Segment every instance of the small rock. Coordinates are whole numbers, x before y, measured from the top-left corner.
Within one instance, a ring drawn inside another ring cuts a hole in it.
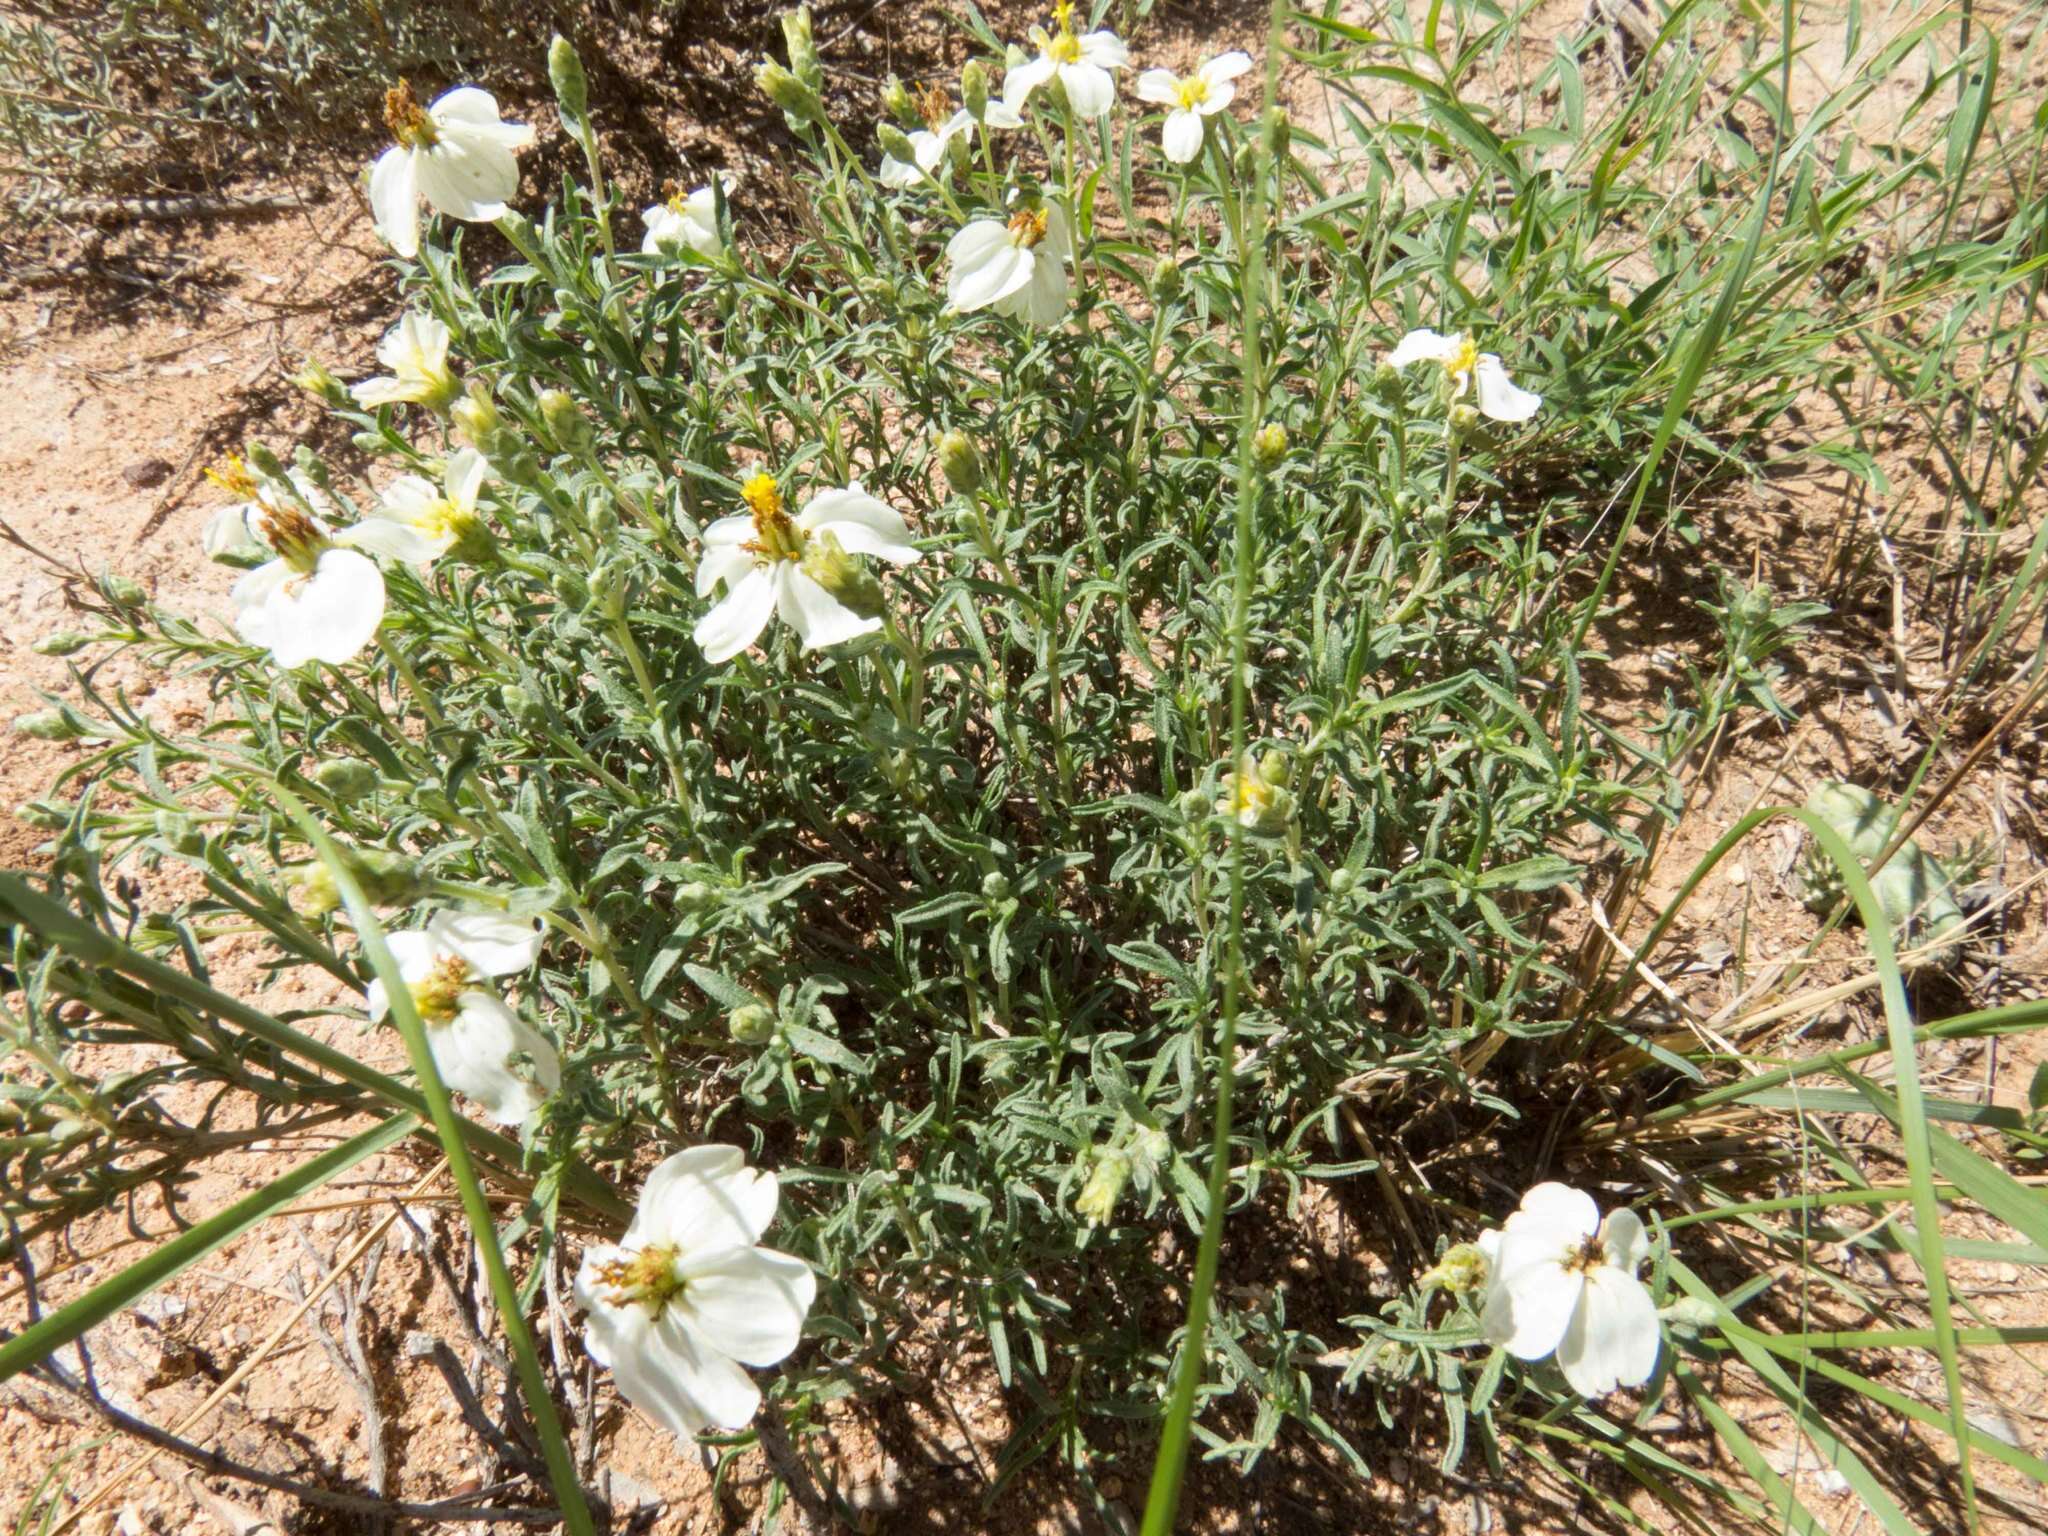
[[[606,1488],[608,1501],[616,1511],[629,1513],[647,1509],[658,1509],[666,1503],[664,1495],[648,1484],[614,1468],[606,1472]]]
[[[132,488],[139,490],[154,488],[165,482],[173,472],[173,466],[165,459],[152,457],[131,462],[121,470],[122,479]]]
[[[1748,880],[1748,872],[1745,865],[1737,863],[1730,866],[1725,874],[1728,884],[1739,888],[1745,886]]]

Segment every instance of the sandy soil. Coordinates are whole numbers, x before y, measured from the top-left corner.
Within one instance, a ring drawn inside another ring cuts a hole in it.
[[[0,547],[0,706],[12,716],[67,685],[67,663],[28,650],[39,636],[67,627],[66,586],[106,567],[137,579],[168,607],[218,616],[233,574],[200,558],[197,533],[213,503],[199,476],[209,458],[255,435],[282,446],[315,424],[285,376],[308,354],[353,379],[390,318],[392,287],[354,195],[340,175],[310,206],[257,223],[201,223],[137,236],[163,278],[0,290],[0,399],[29,405],[0,413],[0,504],[28,548]],[[174,1426],[246,1362],[331,1266],[403,1205],[410,1214],[189,1433],[239,1462],[304,1482],[377,1489],[414,1502],[490,1492],[523,1452],[490,1444],[504,1381],[473,1336],[479,1309],[472,1263],[428,1150],[411,1146],[368,1163],[286,1221],[268,1224],[90,1337],[91,1358],[111,1403]],[[1876,782],[1925,746],[1935,633],[1914,570],[1937,546],[1904,551],[1899,603],[1883,570],[1834,588],[1823,558],[1846,506],[1843,486],[1814,478],[1731,499],[1714,511],[1723,564],[1763,569],[1781,592],[1825,590],[1835,609],[1790,678],[1796,726],[1747,728],[1722,747],[1645,890],[1654,911],[1727,824],[1756,802],[1795,802],[1828,776]],[[1108,1523],[1048,1461],[1036,1465],[985,1509],[997,1461],[1021,1417],[974,1354],[926,1359],[923,1392],[834,1413],[835,1434],[812,1446],[866,1529],[1056,1533],[1112,1530],[1143,1502],[1146,1453],[1133,1441],[1097,1468]],[[1254,1478],[1201,1468],[1188,1499],[1214,1531],[1573,1531],[1594,1511],[1520,1468],[1521,1501],[1434,1474],[1426,1425],[1399,1450],[1381,1445],[1369,1483],[1311,1452],[1272,1457]],[[143,1454],[58,1395],[19,1384],[0,1391],[0,1446],[21,1497],[49,1469],[79,1498],[105,1487],[83,1530],[137,1532],[369,1530],[361,1515],[317,1508]],[[2036,726],[1968,780],[1922,837],[1945,849],[1990,829],[2003,901],[1968,970],[1922,983],[1987,1004],[2044,992],[2041,806],[2048,803]],[[706,1466],[574,1368],[569,1373],[579,1441],[617,1512],[667,1533],[758,1528],[769,1469],[758,1451],[742,1456],[715,1496]],[[1814,929],[1791,885],[1792,839],[1765,833],[1711,880],[1663,951],[1664,981],[1698,1013],[1711,1015]],[[1596,677],[1601,711],[1625,726],[1713,639],[1688,601],[1701,587],[1690,552],[1646,541],[1603,638],[1616,663]],[[151,1190],[36,1247],[43,1305],[76,1294],[173,1230],[162,1192]],[[1930,1088],[1987,1103],[2020,1104],[2043,1049],[2037,1035],[2015,1045],[1960,1044],[1930,1057]],[[1970,1382],[1974,1412],[2037,1454],[2048,1453],[2036,1350]],[[1775,1401],[1753,1398],[1745,1422],[1816,1512],[1847,1533],[1854,1499],[1831,1492]],[[1260,27],[1231,6],[1176,12],[1148,41],[1148,55],[1174,66],[1225,46],[1258,47]],[[183,1215],[215,1211],[275,1175],[287,1158],[258,1140],[175,1192]],[[1989,1322],[2041,1323],[2048,1310],[2013,1265],[1958,1263],[1952,1277]],[[1379,1263],[1357,1252],[1339,1204],[1315,1199],[1292,1217],[1318,1236],[1298,1284],[1324,1287]],[[43,793],[79,749],[11,736],[0,769],[0,804]],[[270,1003],[317,1009],[333,995],[301,979],[269,984],[248,952],[215,956],[220,984]],[[185,725],[197,718],[190,686],[113,663],[98,680],[127,689],[154,717]],[[1879,1027],[1866,994],[1801,1025],[1806,1040],[1864,1037]],[[687,164],[744,161],[747,148],[673,121],[661,123]],[[1983,1479],[2015,1502],[2009,1530],[2048,1528],[2032,1493],[1986,1466]],[[34,864],[37,832],[0,820],[0,865]],[[1859,948],[1848,934],[1828,949],[1813,986],[1853,977]],[[1875,1289],[1911,1281],[1903,1260],[1849,1260]],[[396,1044],[330,1020],[330,1038],[395,1062]],[[1913,444],[1899,444],[1895,482],[1934,501]],[[1674,1417],[1673,1454],[1700,1461],[1712,1441]],[[1922,1362],[1891,1378],[1896,1388],[1940,1400]],[[0,1319],[16,1324],[25,1298],[13,1283],[0,1296]],[[1932,1464],[1922,1482],[1932,1510],[1952,1494]],[[575,1361],[574,1321],[555,1312],[564,1362]],[[480,1383],[483,1405],[465,1405],[452,1381]],[[877,71],[895,61],[889,46],[869,46]],[[1959,1223],[1958,1236],[2007,1236]]]

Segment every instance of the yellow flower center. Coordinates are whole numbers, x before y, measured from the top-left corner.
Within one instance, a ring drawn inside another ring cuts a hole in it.
[[[936,133],[950,115],[951,99],[943,86],[931,85],[923,88],[917,93],[915,100],[918,112],[928,129]]]
[[[1274,802],[1274,789],[1254,772],[1240,772],[1230,776],[1229,799],[1229,813],[1241,818],[1248,814],[1262,819]]]
[[[1190,110],[1197,108],[1209,99],[1210,89],[1207,80],[1198,75],[1191,78],[1174,82],[1179,108]]]
[[[386,91],[384,117],[387,128],[397,142],[406,148],[429,147],[438,142],[439,134],[432,120],[413,95],[408,82],[401,78],[395,86]]]
[[[256,479],[240,455],[228,452],[216,464],[204,470],[205,478],[239,501],[256,500],[259,488]]]
[[[1476,344],[1468,337],[1460,335],[1454,338],[1457,345],[1455,352],[1443,363],[1446,370],[1453,378],[1470,375],[1476,367],[1478,359]]]
[[[476,525],[476,516],[474,512],[447,497],[436,497],[423,508],[414,519],[414,525],[427,537],[444,537],[459,540]]]
[[[460,956],[448,955],[439,959],[426,977],[410,987],[410,995],[422,1022],[430,1026],[442,1026],[453,1020],[458,1010],[460,996],[469,983],[470,967]]]
[[[798,560],[803,554],[804,535],[785,511],[782,497],[774,477],[765,471],[757,471],[743,484],[741,493],[752,514],[757,538],[742,547],[768,560]]]
[[[1013,245],[1026,249],[1034,248],[1046,238],[1049,214],[1046,208],[1041,207],[1036,209],[1021,209],[1012,215],[1007,225]]]
[[[646,1304],[654,1316],[685,1289],[685,1282],[674,1273],[680,1250],[673,1244],[650,1244],[637,1253],[602,1266],[598,1272],[599,1283],[612,1289],[605,1299],[611,1306],[622,1307],[636,1302]]]

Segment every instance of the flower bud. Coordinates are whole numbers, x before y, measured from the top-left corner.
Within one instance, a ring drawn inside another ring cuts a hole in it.
[[[905,133],[891,122],[883,121],[877,125],[877,139],[885,154],[907,166],[916,166],[916,150]]]
[[[38,640],[31,647],[32,651],[40,655],[62,657],[73,655],[92,643],[92,637],[75,631],[57,631]]]
[[[284,480],[287,475],[286,467],[271,448],[260,442],[252,442],[247,446],[246,457],[249,464],[262,476],[276,480]]]
[[[1131,1172],[1130,1157],[1119,1149],[1104,1147],[1092,1151],[1093,1165],[1089,1176],[1074,1202],[1075,1213],[1092,1227],[1108,1223]]]
[[[111,572],[103,572],[99,580],[100,592],[110,601],[122,607],[140,606],[147,601],[147,593],[141,584],[126,576]]]
[[[1258,776],[1268,787],[1286,788],[1291,779],[1291,765],[1285,755],[1278,751],[1268,751],[1258,763]]]
[[[493,443],[503,427],[503,421],[487,388],[479,381],[471,379],[463,398],[452,407],[451,416],[456,432],[461,439],[488,457]]]
[[[1380,360],[1373,369],[1372,378],[1372,386],[1377,393],[1384,397],[1398,399],[1401,393],[1401,372],[1386,360]]]
[[[375,848],[343,846],[339,851],[343,862],[371,906],[409,906],[423,891],[418,861],[399,852]],[[316,858],[287,868],[294,909],[308,916],[321,916],[336,910],[344,904],[333,874],[325,862]]]
[[[379,776],[373,765],[360,758],[345,756],[324,760],[312,771],[311,779],[341,804],[352,804],[375,792],[379,785]]]
[[[30,712],[17,717],[13,722],[13,729],[17,734],[40,740],[55,742],[77,740],[88,734],[88,727],[84,721],[68,708],[61,707]]]
[[[1183,817],[1192,822],[1198,822],[1206,818],[1211,809],[1212,801],[1199,789],[1191,789],[1184,792],[1178,797],[1177,808]]]
[[[734,1041],[742,1044],[753,1045],[765,1043],[775,1034],[776,1016],[774,1010],[762,1003],[748,1003],[732,1009],[727,1018],[728,1031]]]
[[[1276,422],[1269,422],[1258,429],[1253,438],[1253,450],[1256,461],[1262,468],[1273,469],[1286,457],[1289,445],[1289,435],[1284,425]]]
[[[863,619],[878,618],[884,610],[885,602],[879,582],[856,558],[848,554],[830,532],[813,532],[806,541],[801,566],[802,571],[845,607]]]
[[[1277,105],[1268,109],[1265,121],[1265,127],[1269,152],[1275,163],[1284,162],[1290,152],[1292,132],[1291,121],[1283,108]]]
[[[790,70],[801,83],[813,93],[821,93],[824,86],[823,69],[815,46],[811,15],[808,5],[800,5],[795,10],[783,12],[778,18],[783,32]]]
[[[1332,894],[1340,896],[1347,894],[1357,886],[1357,873],[1347,866],[1341,866],[1331,872],[1328,882],[1328,887]]]
[[[961,84],[963,103],[970,116],[977,122],[985,120],[990,98],[990,82],[987,68],[978,58],[969,61],[962,71]]]
[[[991,901],[997,901],[1008,897],[1011,891],[1011,883],[1007,876],[1000,871],[990,871],[984,878],[981,884],[981,892],[984,898]]]
[[[1461,435],[1471,433],[1479,424],[1480,418],[1479,413],[1472,405],[1460,403],[1453,406],[1449,413],[1449,423],[1452,431]]]
[[[587,80],[579,58],[574,48],[565,37],[557,34],[552,38],[548,53],[548,73],[562,117],[573,126],[579,126],[587,119]]]
[[[886,79],[881,98],[884,111],[902,127],[920,126],[921,121],[916,102],[911,93],[898,76],[892,73]]]
[[[971,495],[983,485],[983,463],[973,440],[965,432],[955,429],[942,433],[935,445],[935,452],[945,478],[952,489],[961,495]]]
[[[816,93],[787,69],[773,60],[764,60],[755,72],[755,85],[783,112],[793,130],[802,130],[822,118],[822,108]]]
[[[1460,1243],[1448,1249],[1433,1268],[1420,1277],[1420,1283],[1427,1287],[1433,1285],[1459,1295],[1472,1294],[1485,1286],[1489,1267],[1482,1251],[1476,1244]]]
[[[308,357],[291,377],[290,382],[313,397],[332,407],[345,407],[354,403],[345,386],[319,360]]]
[[[589,422],[572,397],[559,389],[550,389],[542,392],[536,401],[546,430],[557,450],[578,456],[588,451],[593,440]]]
[[[1154,265],[1149,284],[1149,292],[1154,301],[1161,304],[1169,303],[1180,296],[1185,288],[1184,274],[1178,262],[1170,256],[1161,256]]]
[[[1714,1302],[1702,1297],[1684,1295],[1658,1311],[1659,1318],[1670,1325],[1673,1332],[1682,1338],[1693,1339],[1718,1323],[1720,1313]]]

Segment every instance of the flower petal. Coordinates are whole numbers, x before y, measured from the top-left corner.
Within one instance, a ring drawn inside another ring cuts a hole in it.
[[[752,1245],[772,1221],[779,1198],[779,1185],[773,1173],[747,1167],[741,1149],[721,1144],[707,1144],[674,1153],[649,1173],[642,1190],[636,1216],[625,1237],[629,1248],[652,1242],[674,1243],[688,1252],[708,1252]]]
[[[439,911],[429,919],[425,933],[442,953],[459,956],[481,975],[496,976],[523,971],[533,964],[542,945],[542,929],[538,920],[514,918],[501,913]]]
[[[1554,1351],[1570,1326],[1584,1285],[1584,1277],[1555,1262],[1502,1271],[1498,1288],[1490,1289],[1480,1323],[1487,1339],[1503,1346],[1518,1359],[1540,1360]]]
[[[1231,50],[1203,63],[1196,73],[1213,88],[1234,80],[1249,71],[1253,65],[1253,59],[1243,50]]]
[[[900,564],[914,563],[920,558],[905,520],[893,507],[864,492],[856,482],[843,489],[827,490],[812,498],[794,521],[807,532],[831,532],[849,553],[871,555]]]
[[[774,611],[775,593],[767,570],[757,565],[729,590],[726,597],[700,619],[692,633],[707,661],[720,664],[750,647],[766,627]]]
[[[1085,62],[1103,69],[1128,67],[1128,49],[1124,42],[1109,30],[1099,30],[1081,36],[1078,40],[1080,56]]]
[[[644,1336],[641,1349],[619,1353],[612,1367],[620,1391],[646,1414],[680,1436],[689,1437],[708,1427],[734,1429],[747,1425],[760,1405],[760,1392],[741,1366],[689,1331],[676,1307],[667,1307]]]
[[[749,1365],[766,1366],[780,1362],[798,1346],[803,1322],[815,1296],[816,1279],[809,1265],[789,1255],[758,1247],[743,1247],[710,1254],[698,1263],[686,1257],[677,1270],[686,1287],[674,1305],[683,1312],[686,1327],[721,1352]]]
[[[379,512],[336,534],[333,538],[338,545],[366,551],[375,556],[402,563],[420,565],[428,564],[447,550],[453,537],[432,537],[407,522]]]
[[[418,248],[418,192],[413,149],[395,144],[381,155],[371,168],[369,178],[369,195],[375,229],[398,256],[409,258],[416,256]]]
[[[476,987],[461,994],[455,1019],[427,1030],[428,1040],[437,1069],[447,1086],[470,1097],[500,1124],[522,1125],[560,1084],[559,1058],[553,1046],[492,992]],[[516,1051],[530,1057],[535,1083],[515,1071],[511,1059]]]
[[[1557,1360],[1573,1390],[1590,1399],[1624,1386],[1637,1386],[1647,1381],[1655,1368],[1661,1337],[1655,1305],[1646,1287],[1632,1276],[1618,1270],[1601,1267],[1591,1273],[1567,1331],[1557,1347]]]
[[[519,179],[518,163],[510,151],[497,144],[460,137],[451,132],[430,148],[417,151],[415,175],[421,195],[441,213],[469,222],[490,222],[506,212],[506,201],[516,193]]]
[[[478,87],[466,86],[455,88],[438,97],[428,109],[430,118],[444,131],[451,125],[496,130],[507,148],[523,147],[533,142],[536,133],[530,125],[501,123],[499,105],[490,93]]]
[[[845,606],[814,579],[786,563],[778,572],[777,612],[799,636],[805,651],[818,650],[881,629],[880,617],[864,618]]]
[[[1059,77],[1067,92],[1070,105],[1077,118],[1091,120],[1106,115],[1113,107],[1115,91],[1113,79],[1106,69],[1086,58],[1085,51],[1083,62],[1059,65]]]
[[[733,545],[710,546],[701,555],[696,578],[696,589],[698,597],[707,597],[721,582],[729,588],[736,586],[755,565],[755,556],[748,551]]]
[[[466,510],[473,510],[490,469],[490,463],[473,448],[464,447],[449,457],[443,467],[443,485],[449,499]]]
[[[1385,359],[1392,367],[1401,368],[1418,361],[1445,362],[1457,354],[1460,342],[1454,337],[1447,337],[1427,328],[1409,331]]]
[[[1512,383],[1499,358],[1492,354],[1480,354],[1476,369],[1477,401],[1481,412],[1495,420],[1506,422],[1520,422],[1532,418],[1542,404],[1541,396],[1521,389]]]
[[[1172,71],[1162,68],[1151,68],[1142,72],[1133,83],[1132,90],[1137,99],[1153,104],[1173,105],[1179,102],[1179,79]]]
[[[1187,109],[1177,109],[1167,115],[1162,132],[1162,142],[1164,153],[1169,161],[1184,164],[1192,161],[1200,154],[1204,140],[1203,118],[1198,112]]]
[[[1606,1263],[1632,1276],[1648,1256],[1649,1242],[1642,1220],[1631,1210],[1621,1209],[1610,1213],[1603,1223],[1600,1230]]]
[[[1002,91],[1002,101],[1012,112],[1019,110],[1031,93],[1050,79],[1057,67],[1057,62],[1042,53],[1036,58],[1005,72]]]
[[[1524,1194],[1517,1212],[1511,1215],[1504,1227],[1511,1236],[1521,1226],[1536,1224],[1555,1229],[1572,1239],[1590,1238],[1599,1231],[1600,1217],[1597,1205],[1589,1194],[1555,1181],[1548,1181],[1532,1187]]]
[[[717,519],[703,530],[702,538],[707,545],[718,546],[736,546],[755,538],[755,529],[752,517],[746,513]]]

